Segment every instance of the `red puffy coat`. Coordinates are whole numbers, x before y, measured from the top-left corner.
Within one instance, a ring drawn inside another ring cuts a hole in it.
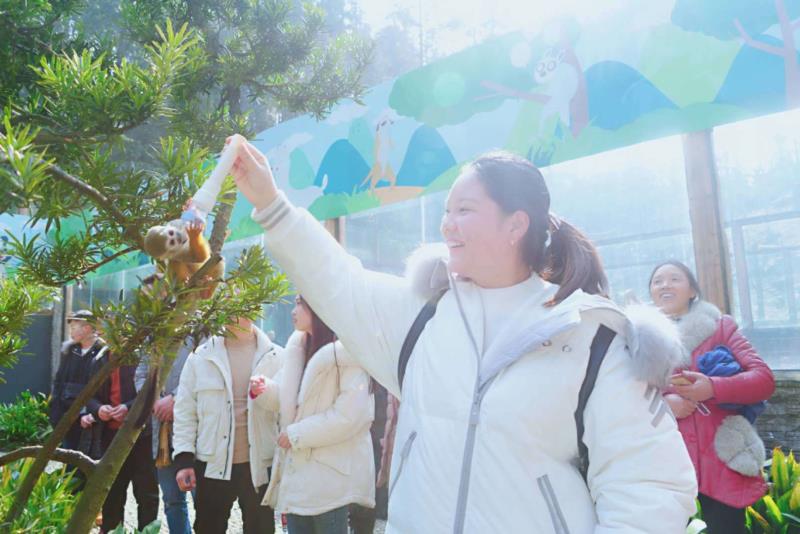
[[[710,415],[703,415],[697,409],[688,417],[678,420],[678,424],[697,474],[699,492],[732,507],[743,508],[756,502],[766,491],[766,484],[761,476],[749,477],[732,470],[717,456],[714,444],[715,433],[725,417],[737,413],[718,407],[722,403],[736,403],[749,404],[766,400],[773,394],[775,386],[773,374],[748,341],[738,330],[738,326],[732,317],[725,315],[720,316],[718,310],[708,303],[701,302],[693,306],[693,311],[680,319],[679,328],[683,332],[684,345],[711,329],[712,333],[693,348],[690,369],[698,372],[697,363],[700,356],[720,345],[728,347],[744,371],[729,377],[711,377],[715,395],[704,403],[710,411]]]

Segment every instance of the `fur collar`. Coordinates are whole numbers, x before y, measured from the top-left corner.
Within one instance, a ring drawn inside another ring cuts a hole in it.
[[[628,323],[623,329],[629,339],[627,345],[631,348],[633,371],[638,379],[660,388],[666,387],[670,376],[675,370],[688,364],[688,354],[681,342],[682,338],[678,326],[652,305],[629,305],[624,311]],[[407,260],[406,277],[416,295],[427,300],[449,285],[447,265],[448,250],[443,243],[421,245]]]
[[[415,294],[427,301],[443,289],[449,286],[449,279],[447,266],[448,252],[445,243],[432,243],[420,246],[410,255],[406,261],[405,277],[409,282]]]
[[[662,389],[668,385],[669,378],[676,370],[689,365],[689,353],[684,349],[677,324],[664,315],[657,307],[643,304],[634,304],[626,307],[624,311],[630,323],[630,335],[635,337],[636,343],[630,343],[634,375],[639,379]]]
[[[707,301],[699,300],[692,304],[689,312],[679,318],[676,322],[683,345],[687,351],[692,352],[704,341],[710,337],[716,330],[718,326],[718,322],[722,315],[718,308]]]

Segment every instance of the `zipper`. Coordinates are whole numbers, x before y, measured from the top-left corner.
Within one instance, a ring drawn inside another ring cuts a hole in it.
[[[462,460],[462,464],[453,529],[454,534],[463,534],[471,474],[471,468],[474,451],[476,435],[480,417],[480,410],[483,396],[493,380],[488,381],[481,389],[480,382],[480,375],[481,353],[465,315],[458,290],[455,281],[450,281],[453,290],[462,320],[476,355],[476,371],[475,382],[469,416],[469,421]]]
[[[546,503],[553,525],[555,534],[569,534],[569,530],[548,476],[547,474],[537,478],[537,483],[540,491]]]
[[[417,436],[417,432],[413,431],[408,437],[401,451],[400,465],[388,491],[388,498],[390,498],[403,470],[406,460],[410,453],[413,443]]]
[[[232,401],[228,399],[229,421],[229,428],[226,443],[226,455],[224,471],[220,474],[230,477],[229,471],[230,449],[230,442],[232,438],[233,424],[233,410]],[[225,375],[224,371],[218,362],[212,358],[208,358],[218,368],[224,379]],[[232,399],[232,393],[226,383],[226,392],[230,394],[230,398]],[[223,343],[223,350],[225,350]]]

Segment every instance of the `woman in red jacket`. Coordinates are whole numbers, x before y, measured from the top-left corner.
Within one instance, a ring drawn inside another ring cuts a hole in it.
[[[749,422],[736,411],[719,406],[729,404],[752,404],[768,399],[775,389],[772,372],[741,333],[732,317],[722,314],[714,305],[700,299],[698,283],[689,268],[677,261],[668,261],[656,267],[651,275],[649,287],[654,304],[677,322],[683,343],[691,359],[664,395],[676,418],[698,477],[699,498],[709,533],[745,533],[745,508],[759,499],[767,490],[761,471],[764,454],[763,445]],[[726,347],[741,367],[741,372],[730,376],[707,376],[697,371],[700,356],[720,346]]]

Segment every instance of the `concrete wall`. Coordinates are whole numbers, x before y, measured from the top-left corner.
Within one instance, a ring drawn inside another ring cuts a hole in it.
[[[18,363],[9,369],[3,369],[4,378],[6,382],[0,385],[0,402],[12,402],[22,391],[29,390],[34,393],[42,392],[49,395],[51,388],[52,366],[51,346],[52,314],[38,314],[31,317],[31,323],[25,331],[27,345],[24,350],[27,354],[20,357]]]
[[[774,371],[776,380],[776,390],[769,402],[767,409],[756,421],[756,425],[767,449],[768,453],[776,446],[781,446],[785,453],[792,449],[796,454],[800,453],[800,371]]]

